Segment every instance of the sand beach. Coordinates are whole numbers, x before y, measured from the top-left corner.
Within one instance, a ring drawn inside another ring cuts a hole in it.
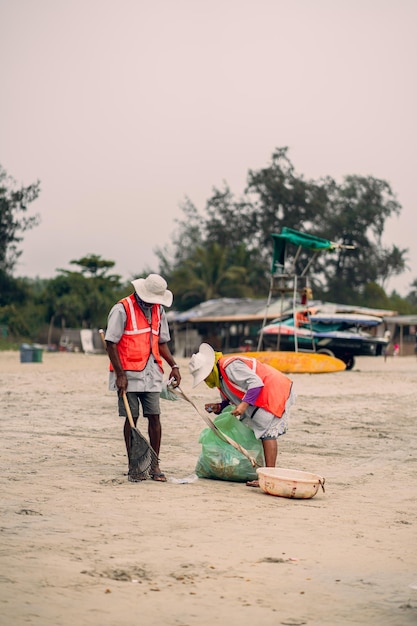
[[[117,416],[115,395],[107,389],[107,356],[78,353],[44,353],[41,363],[20,363],[19,352],[0,352],[1,503],[0,626],[207,626],[348,625],[409,626],[417,624],[417,361],[415,357],[358,357],[354,370],[327,374],[291,374],[298,395],[287,434],[279,440],[278,466],[314,472],[326,477],[325,491],[306,501],[274,497],[240,483],[193,477],[201,447],[197,439],[206,425],[188,402],[161,400],[163,435],[160,464],[169,482],[128,483],[126,476],[127,462],[122,435],[122,419]],[[201,385],[192,391],[186,359],[179,359],[183,377],[182,388],[200,405],[217,399],[217,392]],[[137,426],[146,433],[142,417]]]

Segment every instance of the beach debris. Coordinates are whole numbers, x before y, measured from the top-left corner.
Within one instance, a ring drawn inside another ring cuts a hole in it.
[[[295,557],[281,558],[283,557],[264,557],[257,562],[260,563],[286,563],[291,562],[291,563],[300,561],[299,560],[299,559]]]
[[[191,475],[181,478],[169,477],[167,481],[173,483],[178,484],[188,484],[196,482],[198,480],[198,476],[195,474],[191,474]]]
[[[23,515],[35,515],[42,516],[42,513],[39,512],[31,509],[29,509],[24,508],[16,512],[16,514]]]

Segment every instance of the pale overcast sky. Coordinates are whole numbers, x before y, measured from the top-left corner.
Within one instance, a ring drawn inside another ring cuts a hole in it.
[[[30,210],[41,214],[42,224],[25,235],[17,275],[46,278],[54,276],[57,268],[75,269],[68,261],[93,253],[116,262],[114,271],[129,279],[147,268],[157,269],[154,247],[168,245],[186,195],[202,210],[214,187],[226,181],[237,198],[243,193],[248,170],[267,166],[275,147],[289,146],[289,156],[298,174],[317,179],[328,174],[340,182],[345,174],[369,175],[388,180],[403,207],[400,218],[389,222],[384,241],[409,249],[409,271],[388,285],[404,295],[417,275],[415,175],[417,135],[416,115],[417,1],[409,0],[0,0],[0,163],[18,183],[27,185],[40,178],[42,193]]]

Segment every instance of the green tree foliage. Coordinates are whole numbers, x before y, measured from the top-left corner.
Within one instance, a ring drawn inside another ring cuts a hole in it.
[[[28,296],[25,286],[22,281],[14,279],[11,275],[0,269],[0,307],[6,306],[18,302],[24,302]]]
[[[7,303],[0,307],[0,325],[6,328],[10,341],[17,337],[31,341],[44,341],[51,336],[54,327],[94,328],[105,327],[108,312],[115,302],[132,291],[131,283],[123,284],[118,275],[107,273],[116,264],[97,255],[88,255],[69,262],[80,267],[80,272],[62,270],[58,270],[58,275],[51,279],[17,279],[0,272],[0,289],[4,279],[7,283],[7,287],[10,297]]]
[[[18,244],[22,241],[22,233],[32,228],[38,224],[40,219],[38,215],[31,216],[27,216],[28,205],[38,197],[40,190],[40,183],[39,181],[27,187],[22,187],[18,188],[15,182],[0,165],[0,271],[11,275],[21,252],[18,248]]]
[[[45,308],[40,296],[43,287],[43,283],[40,279],[18,278],[16,279],[8,275],[4,275],[7,279],[8,283],[7,287],[8,301],[0,307],[0,323],[6,330],[8,337],[20,337],[29,340],[36,340],[39,334],[39,330],[45,322]],[[2,291],[0,284],[0,292]]]
[[[108,271],[110,269],[114,267],[115,263],[114,261],[102,259],[100,255],[90,254],[77,260],[71,260],[69,264],[80,266],[82,274],[87,275],[100,277],[104,277]],[[116,276],[114,278],[118,279],[120,277]]]
[[[412,283],[410,287],[410,290],[406,298],[406,299],[413,308],[417,311],[417,277]]]
[[[161,247],[157,247],[155,251],[156,255],[159,260],[159,272],[165,277],[170,277],[176,269],[180,269],[184,262],[193,255],[196,248],[200,245],[204,245],[204,220],[193,203],[187,197],[180,207],[184,216],[182,220],[175,220],[177,225],[176,231],[172,235],[172,244]]]
[[[369,282],[375,282],[382,287],[390,277],[400,274],[406,267],[405,257],[408,250],[401,250],[395,246],[389,248],[382,245],[382,237],[386,220],[394,215],[398,215],[401,209],[388,183],[382,180],[371,177],[347,176],[340,185],[328,177],[322,182],[327,194],[327,201],[317,221],[322,236],[333,241],[352,246],[354,250],[339,249],[334,253],[327,256],[324,260],[319,258],[315,269],[325,277],[325,292],[328,298],[339,300],[345,294],[344,302],[350,302],[352,298],[357,300]]]
[[[224,296],[233,297],[247,297],[251,292],[247,279],[245,268],[240,265],[228,265],[228,251],[217,243],[214,243],[196,247],[190,257],[183,262],[178,268],[171,273],[169,284],[175,295],[175,307],[182,309],[187,309],[202,301]]]
[[[38,215],[27,216],[28,205],[38,197],[40,190],[40,185],[39,181],[27,187],[19,187],[14,179],[8,175],[5,169],[0,164],[0,323],[7,333],[29,337],[37,326],[39,311],[33,307],[29,318],[23,314],[26,306],[31,307],[31,295],[30,286],[27,280],[13,278],[13,272],[21,252],[18,247],[23,239],[23,233],[37,225],[40,220]]]
[[[98,255],[91,254],[76,260],[71,260],[71,264],[77,265],[81,268],[79,272],[58,269],[59,275],[48,281],[42,297],[47,309],[46,316],[55,323],[59,321],[62,326],[72,327],[95,328],[105,326],[107,314],[110,308],[121,295],[125,295],[119,275],[107,275],[108,270],[115,266],[114,261],[104,260]]]
[[[249,200],[235,199],[227,184],[223,190],[213,188],[213,195],[208,199],[205,210],[206,220],[205,226],[206,244],[210,245],[217,242],[226,252],[226,266],[232,266],[239,269],[244,281],[246,296],[264,296],[269,284],[268,265],[264,246],[259,245],[259,240],[257,236],[256,217],[252,205]]]
[[[317,219],[317,210],[323,206],[324,194],[320,194],[320,187],[312,182],[304,180],[303,176],[296,174],[293,166],[287,155],[288,148],[279,148],[273,153],[270,166],[257,171],[249,170],[248,175],[248,182],[246,191],[252,199],[252,207],[250,211],[250,235],[254,237],[258,244],[270,248],[271,244],[270,233],[279,233],[283,226],[316,234],[313,229]]]
[[[354,246],[354,250],[340,249],[336,252],[318,255],[310,273],[315,290],[330,299],[346,302],[357,299],[368,282],[375,282],[382,287],[390,277],[400,274],[405,268],[405,258],[407,251],[394,246],[388,248],[383,246],[382,237],[386,220],[400,212],[401,208],[387,182],[373,177],[346,176],[340,185],[330,177],[315,181],[308,181],[296,174],[287,154],[287,148],[281,148],[274,152],[271,166],[257,172],[249,171],[247,191],[254,197],[253,208],[258,229],[259,243],[268,249],[268,234],[280,231],[284,226],[322,237],[334,242]],[[299,258],[297,270],[303,266],[308,253],[304,251]]]
[[[272,252],[272,233],[279,233],[284,226],[325,238],[354,249],[338,248],[334,251],[317,255],[309,274],[315,296],[346,303],[362,300],[367,297],[366,285],[376,283],[382,290],[389,278],[401,274],[406,267],[407,250],[395,246],[387,247],[383,245],[383,234],[386,220],[400,213],[401,207],[387,182],[376,178],[350,175],[345,177],[340,185],[330,177],[314,181],[297,174],[288,156],[288,148],[279,148],[273,153],[270,165],[257,171],[249,170],[244,197],[236,200],[227,185],[221,190],[215,188],[201,215],[188,198],[183,208],[185,219],[180,222],[170,250],[159,250],[160,270],[175,287],[176,303],[180,308],[194,299],[202,300],[210,294],[229,296],[238,292],[253,296],[265,296],[268,290]],[[299,274],[312,254],[307,251],[303,251],[295,260],[295,271]],[[288,262],[297,250],[288,246]],[[226,273],[232,269],[234,278]],[[213,279],[222,275],[222,280]]]
[[[222,190],[213,188],[213,194],[207,201],[203,218],[188,198],[181,208],[185,216],[183,220],[177,220],[177,230],[173,235],[171,247],[157,248],[156,253],[159,258],[159,272],[169,280],[169,284],[175,295],[175,307],[182,311],[206,299],[218,297],[245,297],[264,296],[269,284],[268,272],[259,247],[249,236],[247,211],[250,207],[249,203],[236,200],[227,186]]]

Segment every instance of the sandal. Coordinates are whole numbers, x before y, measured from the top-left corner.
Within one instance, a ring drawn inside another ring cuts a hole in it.
[[[167,479],[164,473],[162,472],[156,472],[150,474],[150,478],[155,481],[160,482],[167,482]]]
[[[257,480],[251,480],[253,481],[248,481],[246,482],[246,486],[252,487],[259,488],[259,481]]]

